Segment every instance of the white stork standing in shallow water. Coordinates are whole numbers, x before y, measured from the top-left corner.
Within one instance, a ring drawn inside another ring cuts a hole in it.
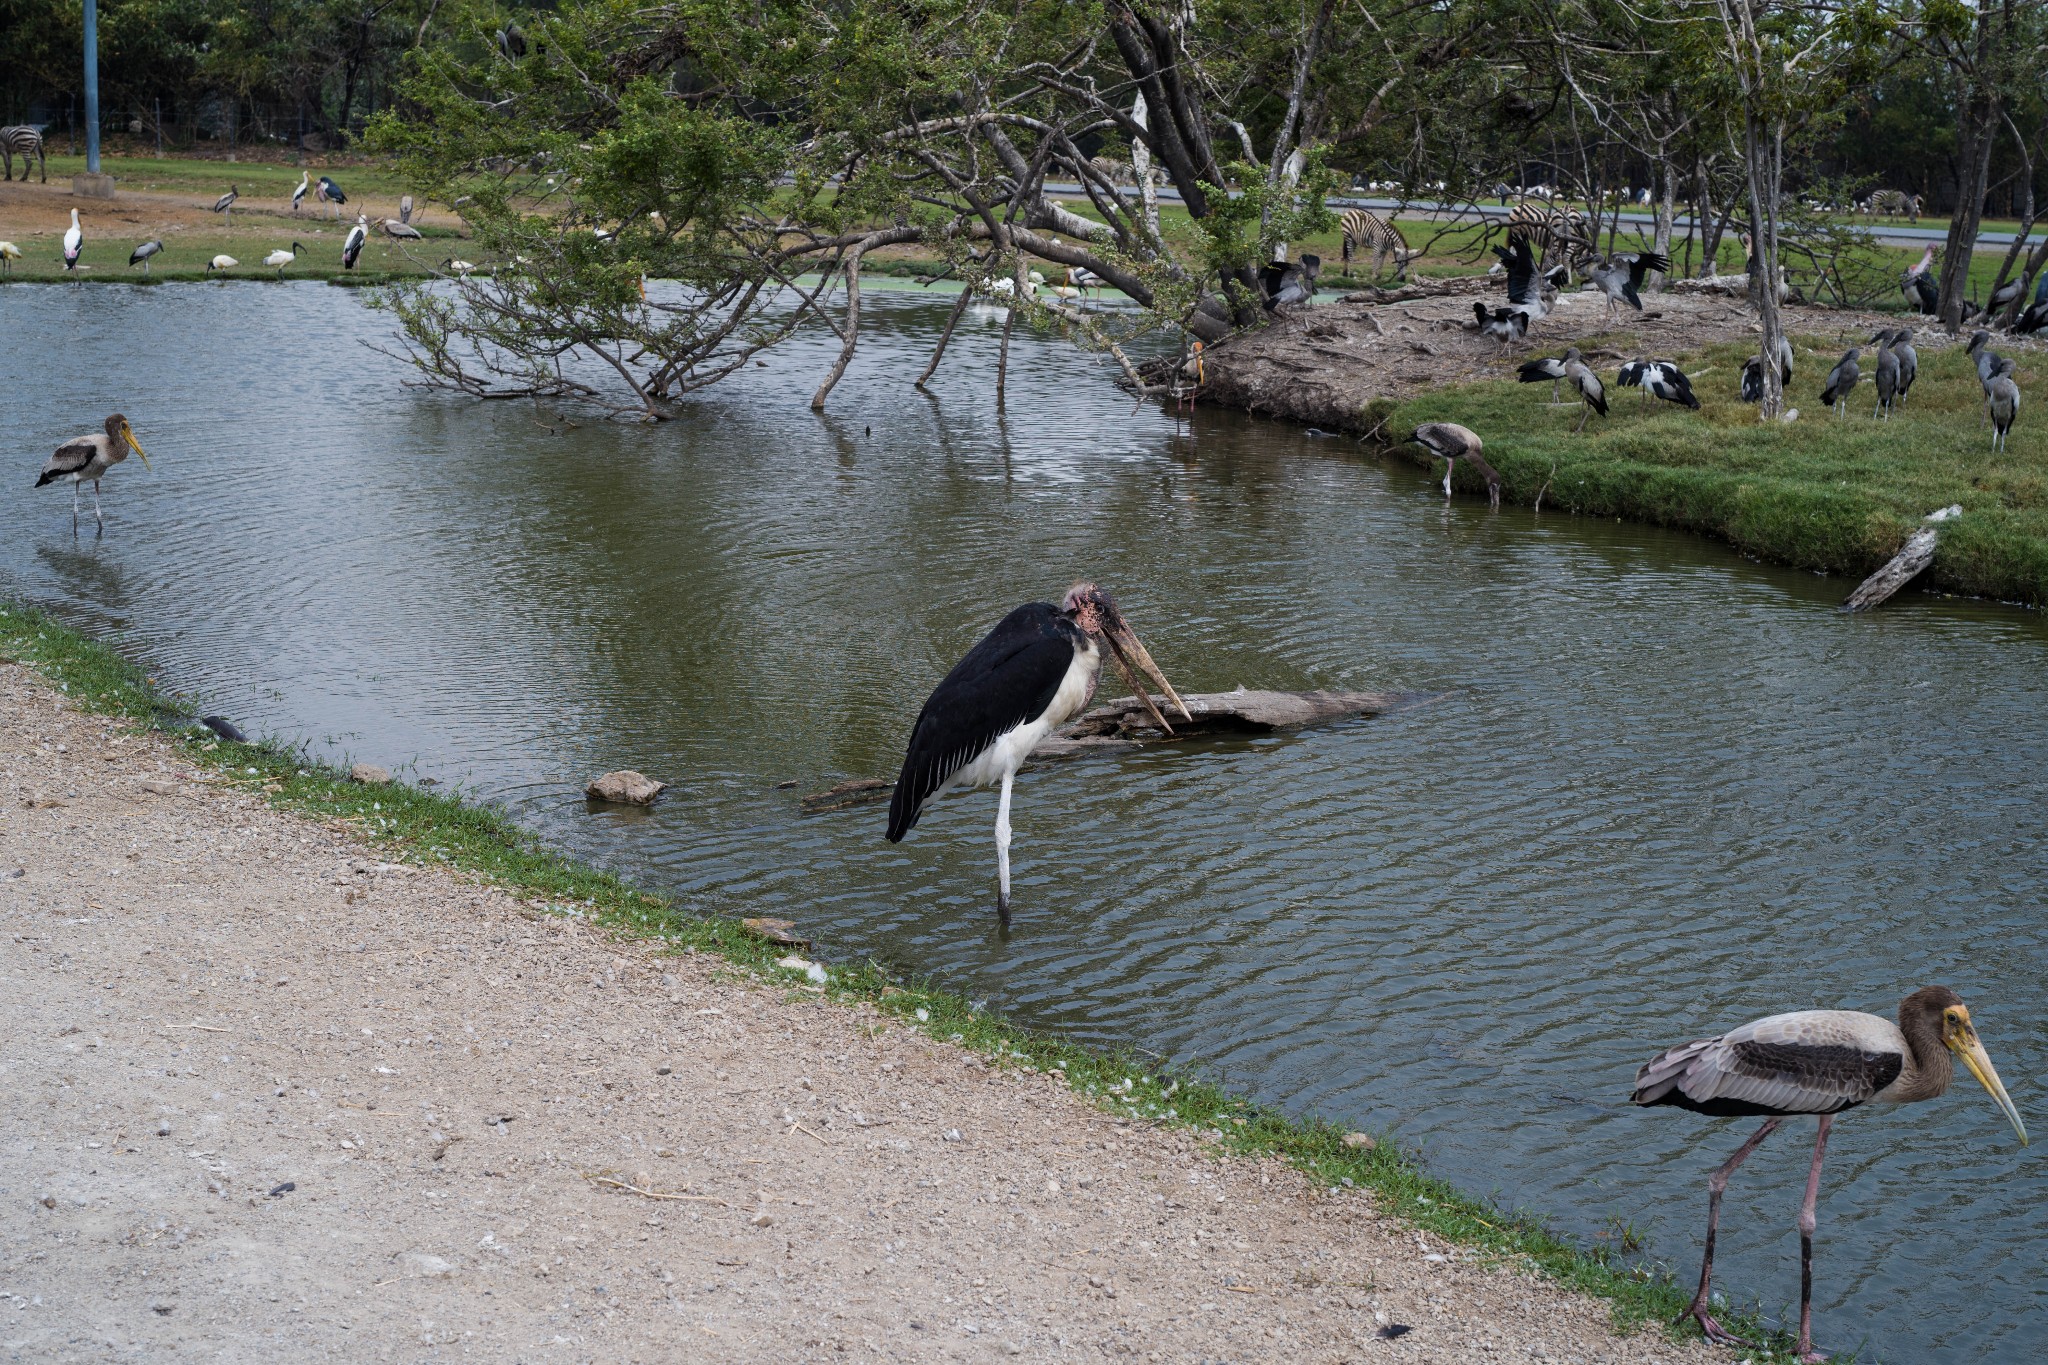
[[[1953,1079],[1955,1060],[1960,1060],[1993,1097],[2025,1145],[2027,1132],[1974,1028],[1967,1005],[1948,987],[1928,986],[1907,997],[1899,1007],[1897,1024],[1873,1014],[1813,1009],[1752,1021],[1721,1036],[1670,1048],[1640,1068],[1632,1098],[1637,1105],[1672,1105],[1719,1117],[1766,1116],[1766,1122],[1709,1178],[1710,1206],[1700,1284],[1688,1311],[1711,1342],[1750,1346],[1723,1329],[1709,1313],[1712,1263],[1721,1197],[1733,1172],[1788,1116],[1818,1115],[1818,1134],[1799,1221],[1802,1250],[1802,1291],[1797,1353],[1802,1362],[1826,1359],[1811,1347],[1811,1261],[1820,1170],[1833,1115],[1862,1104],[1904,1104],[1943,1095]]]
[[[73,208],[71,212],[71,225],[62,239],[64,264],[67,272],[75,270],[82,251],[84,240],[77,209]]]
[[[1170,726],[1132,671],[1133,663],[1156,681],[1185,718],[1189,711],[1119,611],[1109,592],[1085,581],[1072,586],[1059,607],[1037,602],[1014,609],[960,661],[929,697],[918,718],[891,801],[887,840],[898,843],[915,826],[927,805],[950,787],[1001,784],[995,832],[999,869],[998,916],[1004,927],[1009,924],[1009,812],[1013,779],[1034,747],[1084,708],[1095,693],[1106,642],[1116,666],[1161,729],[1171,734]]]
[[[42,487],[55,482],[70,480],[74,488],[73,528],[76,533],[79,516],[79,486],[86,481],[93,481],[95,494],[95,518],[103,529],[104,523],[99,497],[99,481],[111,467],[125,459],[128,450],[133,449],[148,469],[148,459],[137,441],[125,416],[117,413],[106,418],[104,432],[76,437],[60,446],[48,460],[35,486]]]

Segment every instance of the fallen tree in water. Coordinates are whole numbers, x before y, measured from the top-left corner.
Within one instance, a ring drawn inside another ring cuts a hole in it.
[[[1190,718],[1174,720],[1171,734],[1160,729],[1143,701],[1135,695],[1112,699],[1090,710],[1038,745],[1026,766],[1083,755],[1200,738],[1270,734],[1346,719],[1379,714],[1419,699],[1416,694],[1319,690],[1298,692],[1240,689],[1228,693],[1184,695]],[[810,815],[886,800],[895,785],[892,780],[856,779],[801,797],[801,813]]]

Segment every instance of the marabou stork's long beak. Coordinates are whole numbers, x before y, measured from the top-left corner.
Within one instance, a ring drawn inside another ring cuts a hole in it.
[[[2022,1119],[2004,1087],[1966,1012],[1953,1027],[1944,1030],[1943,1040],[1948,1047],[1990,1094],[2012,1124],[2023,1146],[2028,1144],[2028,1137]]]
[[[1171,726],[1152,700],[1149,690],[1133,672],[1132,661],[1158,684],[1184,717],[1191,720],[1191,713],[1133,630],[1120,615],[1104,629],[1104,637],[1110,644],[1113,659],[1126,682],[1141,701],[1157,725],[1168,735],[1172,734]]]
[[[131,429],[124,424],[122,434],[127,444],[141,459],[146,469],[151,468],[146,454],[136,439]]]

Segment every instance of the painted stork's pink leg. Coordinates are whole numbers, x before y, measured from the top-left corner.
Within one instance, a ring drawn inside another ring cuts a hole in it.
[[[1812,1239],[1817,1227],[1816,1207],[1821,1168],[1833,1115],[1822,1115],[1819,1119],[1814,1153],[1798,1223],[1801,1236],[1802,1262],[1802,1291],[1799,1328],[1796,1355],[1803,1365],[1818,1365],[1829,1357],[1813,1348],[1811,1331]]]
[[[1709,1180],[1710,1208],[1699,1287],[1694,1300],[1681,1318],[1689,1317],[1698,1323],[1707,1339],[1718,1344],[1749,1347],[1751,1343],[1728,1332],[1719,1325],[1710,1312],[1711,1277],[1721,1199],[1733,1173],[1784,1120],[1774,1117],[1765,1122],[1726,1162],[1712,1173]]]

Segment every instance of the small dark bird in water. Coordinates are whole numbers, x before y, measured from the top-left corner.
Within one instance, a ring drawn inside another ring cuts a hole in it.
[[[201,723],[222,738],[235,743],[249,743],[247,736],[227,718],[217,715],[209,715],[201,718]]]

